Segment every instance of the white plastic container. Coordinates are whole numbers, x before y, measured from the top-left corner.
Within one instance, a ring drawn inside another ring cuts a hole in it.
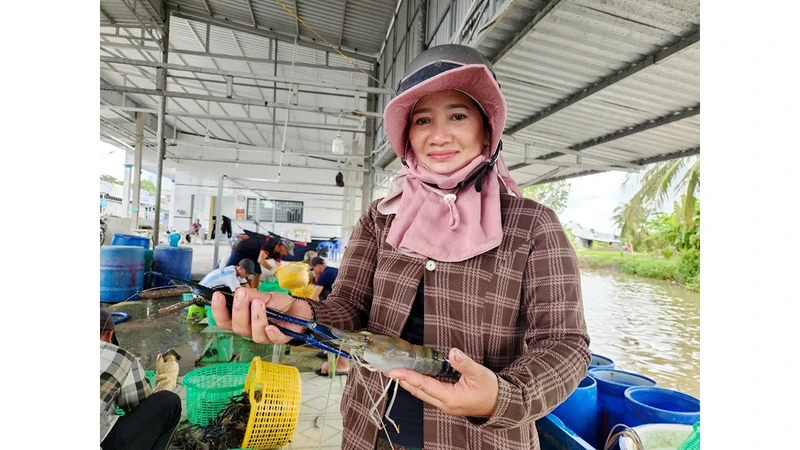
[[[644,446],[642,450],[675,450],[693,431],[692,425],[678,424],[658,424],[648,424],[637,426],[633,428],[638,435]],[[633,439],[626,436],[622,436],[619,441],[621,450],[638,450],[635,445]]]

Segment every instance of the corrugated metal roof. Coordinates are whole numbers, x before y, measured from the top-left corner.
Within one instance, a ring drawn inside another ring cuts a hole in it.
[[[441,23],[432,43],[451,42],[455,31],[463,43],[474,46],[492,60],[509,108],[503,155],[517,183],[543,182],[603,170],[636,170],[637,165],[699,152],[699,0],[670,1],[666,0],[508,0],[504,1],[430,0],[427,22],[431,39],[434,25]],[[236,76],[232,80],[232,98],[227,100],[226,77],[214,71],[275,76],[292,81],[366,87],[375,64],[371,61],[382,49],[398,0],[363,1],[351,0],[280,0],[318,34],[345,53],[343,57],[281,7],[277,0],[171,0],[170,64],[197,67],[197,71],[169,69],[169,92],[221,99],[216,101],[170,97],[167,104],[168,119],[183,135],[201,141],[168,148],[173,156],[202,154],[205,159],[229,160],[232,154],[274,160],[285,135],[285,151],[315,154],[313,164],[342,167],[342,160],[330,157],[330,143],[339,128],[362,130],[356,135],[364,146],[364,118],[269,107],[273,102],[333,110],[367,110],[365,93],[299,84],[299,92],[289,98],[290,83]],[[149,0],[101,0],[101,55],[151,63],[161,59],[155,36],[143,31],[127,5]],[[409,0],[401,5],[393,33],[381,62],[384,71],[391,65],[390,86],[417,50],[417,1]],[[123,94],[152,112],[156,109],[155,67],[103,62],[99,73],[107,83],[150,91]],[[399,171],[399,163],[383,154],[379,164],[391,172]],[[132,117],[133,112],[102,110],[103,119]],[[404,48],[394,47],[408,30]],[[252,149],[222,148],[237,143]],[[391,95],[385,94],[376,103],[383,106]],[[349,148],[352,133],[342,132]],[[309,157],[295,155],[295,165]],[[292,126],[282,129],[287,116]],[[202,144],[207,132],[212,141]],[[189,164],[193,171],[203,164]]]

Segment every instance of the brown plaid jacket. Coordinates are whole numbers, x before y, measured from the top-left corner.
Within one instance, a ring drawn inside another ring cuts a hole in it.
[[[349,239],[332,293],[326,301],[314,305],[317,321],[350,330],[365,329],[398,337],[409,315],[419,281],[424,279],[424,344],[446,354],[455,346],[499,375],[499,399],[494,415],[487,419],[452,417],[425,403],[424,412],[424,449],[540,449],[535,421],[547,414],[570,395],[586,374],[590,359],[589,340],[584,317],[576,256],[554,211],[531,200],[500,194],[504,237],[499,247],[463,262],[453,263],[434,261],[433,271],[426,268],[427,259],[416,259],[399,253],[385,242],[394,216],[379,214],[376,200],[362,216]],[[341,405],[344,427],[342,447],[349,449],[374,449],[378,429],[368,416],[372,398],[377,399],[381,393],[380,374],[353,367],[363,376],[349,375]],[[388,402],[384,399],[378,411],[385,411]]]

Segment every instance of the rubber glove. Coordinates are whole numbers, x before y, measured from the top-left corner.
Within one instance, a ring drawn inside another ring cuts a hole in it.
[[[179,374],[179,366],[178,361],[181,357],[172,349],[163,354],[158,354],[156,360],[156,391],[167,390],[172,390],[176,387],[178,374]]]

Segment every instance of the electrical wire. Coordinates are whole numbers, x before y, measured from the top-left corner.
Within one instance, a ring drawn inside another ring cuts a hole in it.
[[[287,7],[279,0],[275,0],[281,7],[291,15],[300,23],[335,51],[349,62],[356,68],[369,78],[377,82],[382,88],[387,88],[387,86],[357,65],[353,59],[345,55],[337,48],[318,33],[314,29],[308,25],[291,10]]]

